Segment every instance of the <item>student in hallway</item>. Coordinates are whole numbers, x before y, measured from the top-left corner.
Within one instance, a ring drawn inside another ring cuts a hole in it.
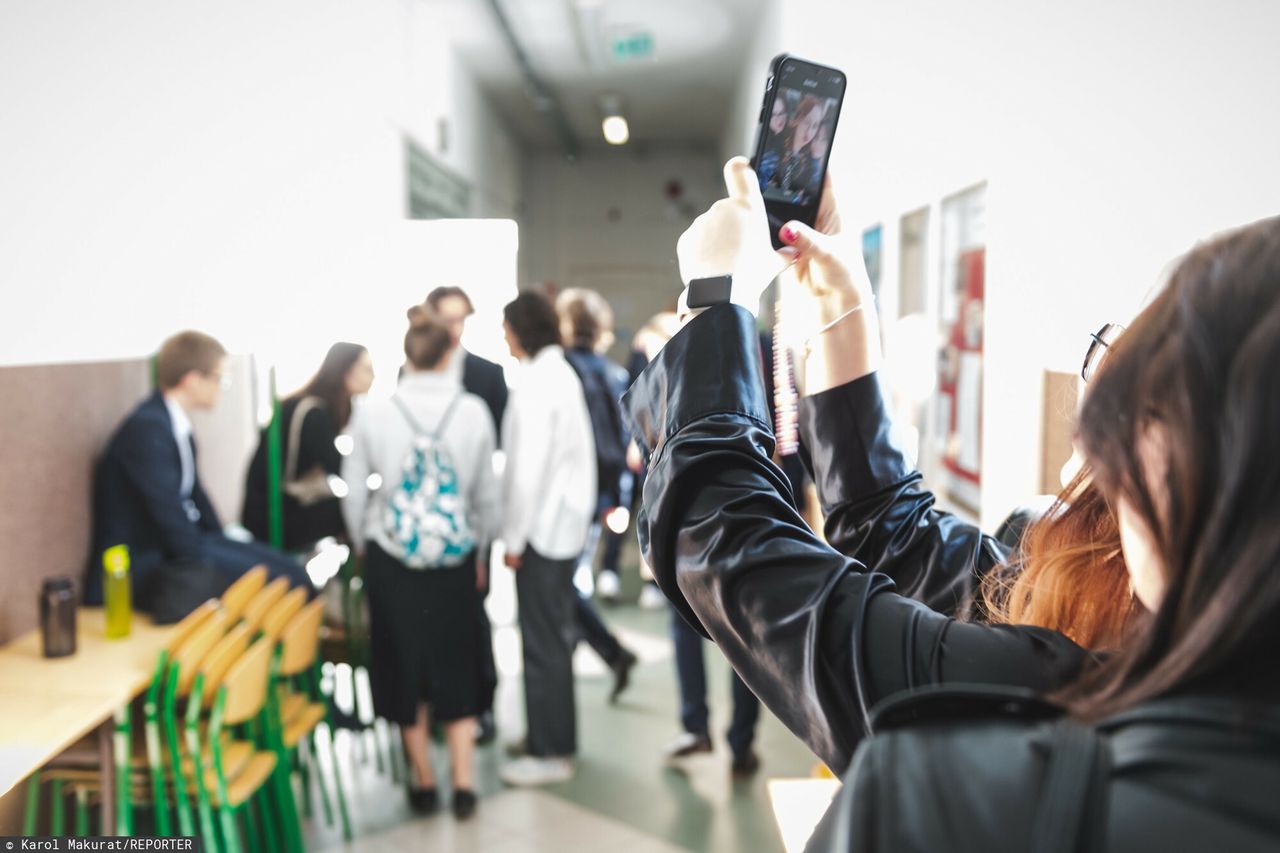
[[[510,785],[537,785],[566,780],[573,775],[577,742],[572,653],[577,637],[573,575],[595,513],[597,494],[594,440],[581,384],[565,358],[559,342],[559,323],[553,306],[541,294],[525,291],[504,308],[504,329],[512,354],[521,361],[521,372],[503,421],[503,446],[507,454],[503,538],[507,565],[515,571],[523,650],[528,754],[503,768],[500,776]]]
[[[500,431],[508,398],[507,382],[501,366],[466,350],[461,343],[467,319],[474,314],[474,306],[464,289],[454,286],[443,286],[433,289],[427,296],[426,303],[449,328],[451,345],[446,371],[466,390],[482,399],[491,413],[495,429]]]
[[[447,326],[450,336],[450,350],[446,357],[446,373],[465,390],[481,398],[485,403],[492,417],[493,427],[499,438],[508,397],[508,387],[503,367],[463,348],[462,339],[468,318],[474,314],[474,307],[466,291],[456,286],[443,286],[432,289],[425,302]],[[478,603],[482,640],[480,660],[483,696],[482,709],[479,716],[478,742],[486,744],[497,738],[493,710],[493,699],[497,684],[497,672],[492,643],[492,630],[484,604],[490,588],[490,554],[484,551],[476,556],[480,595]]]
[[[331,345],[318,372],[300,389],[281,402],[281,475],[284,547],[291,550],[302,550],[327,537],[346,540],[347,534],[342,518],[339,498],[333,493],[329,478],[340,476],[343,457],[335,442],[350,420],[354,398],[367,393],[374,379],[372,360],[365,346],[342,342]],[[257,539],[269,539],[268,480],[268,429],[263,429],[248,471],[242,522]]]
[[[254,565],[264,564],[272,574],[311,589],[305,569],[286,555],[259,543],[235,541],[223,535],[220,521],[200,481],[190,413],[215,407],[227,382],[225,349],[217,340],[201,332],[185,331],[165,340],[156,358],[157,390],[130,413],[111,438],[95,472],[93,546],[85,598],[90,604],[102,601],[101,554],[106,548],[124,543],[129,549],[134,596],[141,609],[150,610],[198,573],[207,591],[226,586]]]
[[[414,306],[408,313],[410,325],[403,342],[408,366],[392,399],[367,403],[357,411],[352,423],[353,451],[344,461],[343,476],[353,486],[342,508],[357,554],[363,555],[365,584],[370,610],[372,696],[377,715],[400,726],[412,773],[408,794],[411,807],[422,813],[434,811],[439,803],[428,735],[430,722],[443,724],[451,760],[453,811],[460,818],[470,817],[476,807],[474,772],[475,719],[483,708],[482,641],[478,601],[477,554],[487,553],[499,524],[500,498],[491,460],[496,440],[487,409],[479,398],[462,390],[448,374],[449,333],[446,325],[425,306]]]
[[[587,542],[579,561],[579,572],[591,573],[604,520],[609,513],[623,505],[624,485],[629,492],[631,475],[626,465],[627,433],[623,425],[620,399],[627,386],[627,371],[602,355],[613,342],[613,313],[605,299],[595,291],[575,288],[562,291],[556,301],[566,359],[581,381],[593,431],[595,450],[598,494],[595,519],[590,528]],[[614,702],[629,684],[630,672],[638,660],[608,628],[587,595],[578,590],[577,616],[582,636],[613,673],[614,682],[609,701]]]

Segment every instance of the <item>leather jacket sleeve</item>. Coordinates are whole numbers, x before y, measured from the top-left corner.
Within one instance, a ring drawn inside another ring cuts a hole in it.
[[[878,374],[873,374],[802,400],[799,411],[802,442],[811,455],[813,474],[825,522],[825,536],[834,549],[893,579],[901,594],[917,599],[938,612],[965,617],[974,616],[981,578],[1009,556],[1004,546],[967,521],[934,508],[935,499],[897,442]]]
[[[755,694],[835,771],[842,772],[867,728],[869,711],[880,699],[906,688],[948,682],[1011,684],[1044,691],[1061,685],[1077,673],[1086,653],[1056,632],[1019,626],[986,626],[959,622],[895,592],[894,581],[831,548],[814,536],[791,504],[786,478],[770,459],[774,444],[762,382],[753,317],[740,307],[725,305],[706,310],[671,340],[633,385],[624,402],[633,432],[650,462],[637,529],[642,550],[662,589],[687,621],[713,639]]]

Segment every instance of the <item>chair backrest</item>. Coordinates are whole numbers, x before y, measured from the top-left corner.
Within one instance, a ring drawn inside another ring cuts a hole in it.
[[[259,565],[247,571],[224,591],[221,600],[222,609],[233,620],[238,619],[251,599],[263,588],[267,581],[268,573],[265,566]]]
[[[318,597],[296,614],[284,629],[281,635],[282,654],[280,664],[280,675],[290,676],[302,672],[314,663],[319,648],[319,637],[324,611],[324,600]]]
[[[297,612],[302,609],[306,602],[306,591],[298,586],[285,594],[266,614],[262,620],[261,629],[264,635],[274,639],[279,639],[283,630]]]
[[[203,677],[203,689],[202,703],[205,708],[212,706],[213,699],[226,674],[238,658],[246,651],[252,638],[250,629],[242,623],[235,626],[213,647],[199,666],[199,672]]]
[[[220,640],[226,631],[229,621],[223,612],[215,612],[204,620],[198,628],[179,646],[173,652],[172,663],[178,666],[177,696],[185,696],[190,692],[197,670],[215,644]]]
[[[198,607],[180,621],[172,628],[166,649],[171,656],[211,615],[218,611],[219,604],[217,600],[211,599]]]
[[[248,602],[241,615],[244,622],[253,630],[259,629],[268,611],[288,592],[288,581],[284,578],[277,578],[269,583]]]
[[[235,662],[227,672],[222,681],[222,688],[225,692],[223,711],[223,723],[229,725],[239,724],[253,717],[262,707],[267,695],[270,664],[274,643],[268,638],[263,637],[254,642]]]

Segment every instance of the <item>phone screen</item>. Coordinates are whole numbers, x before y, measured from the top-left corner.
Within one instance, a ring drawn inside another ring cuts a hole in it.
[[[767,89],[761,120],[761,129],[754,163],[768,211],[774,242],[778,245],[777,230],[787,219],[797,219],[811,225],[815,221],[828,160],[845,88],[845,77],[837,70],[783,55],[775,61],[771,81]]]

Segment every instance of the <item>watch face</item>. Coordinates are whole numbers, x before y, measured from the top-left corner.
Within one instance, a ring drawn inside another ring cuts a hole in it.
[[[688,297],[687,304],[690,309],[709,307],[715,305],[730,302],[732,287],[732,275],[726,275],[718,277],[695,279],[689,283]]]

